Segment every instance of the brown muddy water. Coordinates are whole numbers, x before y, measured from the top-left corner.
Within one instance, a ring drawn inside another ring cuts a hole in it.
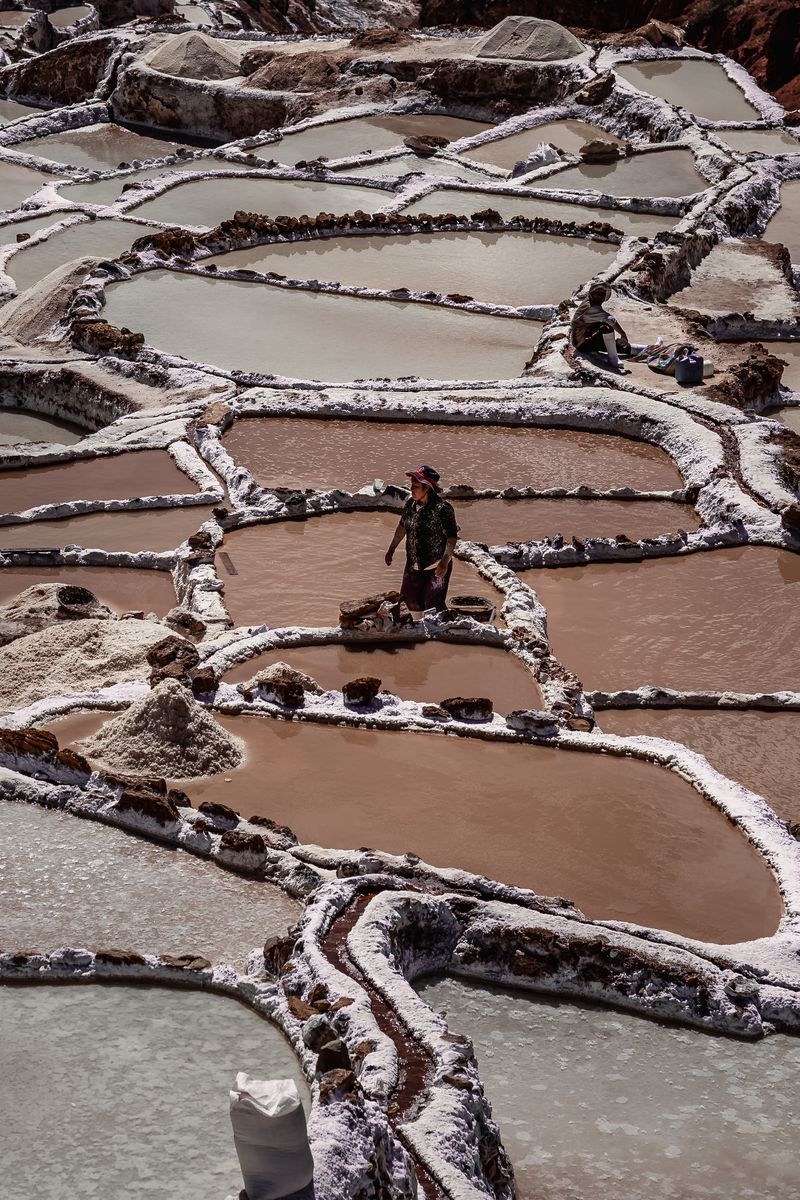
[[[780,191],[781,206],[769,222],[762,236],[769,241],[786,245],[794,262],[800,261],[800,179],[783,182]]]
[[[780,386],[800,393],[800,340],[793,342],[761,342],[770,353],[775,355],[783,360],[785,364]]]
[[[7,211],[16,210],[23,202],[34,194],[43,184],[55,182],[58,178],[53,175],[46,175],[31,168],[20,166],[4,160],[0,165],[0,211]]]
[[[61,29],[66,28],[87,16],[91,11],[90,6],[74,6],[58,9],[48,14],[48,19],[51,25],[55,28]]]
[[[54,521],[38,521],[0,527],[0,550],[10,548],[80,546],[84,548],[134,552],[143,551],[163,552],[175,549],[211,515],[211,506],[190,506],[91,514]]]
[[[23,117],[42,112],[40,108],[33,106],[22,104],[12,100],[2,99],[0,102],[0,124],[4,125]]]
[[[96,950],[120,945],[140,954],[199,954],[215,962],[228,962],[244,972],[248,953],[271,935],[284,935],[300,914],[300,906],[277,887],[217,869],[199,858],[65,813],[4,801],[0,805],[0,852],[4,867],[0,890],[3,906],[4,946],[35,947],[46,952],[62,946],[78,946]],[[75,738],[98,722],[95,714],[72,718]]]
[[[116,220],[81,221],[50,235],[46,240],[33,245],[26,245],[9,259],[6,269],[21,291],[38,282],[54,269],[74,259],[89,256],[99,259],[108,258],[112,259],[129,249],[133,242],[148,232],[147,227],[135,223]],[[65,214],[56,214],[51,220],[57,220]]]
[[[617,74],[638,89],[666,100],[671,104],[683,107],[693,114],[711,121],[754,121],[759,119],[760,114],[747,100],[742,90],[727,75],[720,65],[711,61],[684,59],[650,60],[616,65],[614,69]]]
[[[470,215],[489,207],[497,211],[505,221],[518,216],[548,218],[554,220],[584,224],[594,221],[607,222],[627,236],[653,236],[658,232],[671,229],[681,218],[673,216],[638,213],[531,197],[523,193],[517,196],[485,192],[460,190],[455,188],[442,188],[429,193],[405,207],[403,211],[407,213],[426,213],[434,217],[452,213]]]
[[[240,173],[248,169],[245,165],[234,163],[228,160],[209,156],[201,159],[193,159],[149,168],[87,183],[68,184],[59,189],[59,193],[63,199],[80,204],[109,205],[119,198],[124,188],[140,182],[160,177],[172,172],[187,173],[191,171]]]
[[[474,183],[486,183],[486,175],[480,171],[445,158],[435,158],[408,154],[391,159],[352,168],[342,168],[342,173],[350,176],[369,178],[393,178],[413,174],[422,174]]]
[[[550,895],[568,896],[590,917],[625,920],[711,941],[737,941],[773,934],[781,916],[780,894],[765,861],[727,819],[680,777],[660,767],[630,759],[429,734],[363,730],[242,716],[220,718],[222,725],[247,742],[246,764],[226,775],[188,781],[184,786],[195,806],[205,800],[222,801],[246,816],[260,814],[292,827],[302,841],[343,848],[369,846],[396,853],[413,852],[434,865],[461,868]],[[59,722],[50,727],[59,737]]]
[[[332,382],[414,376],[433,379],[495,380],[519,376],[541,335],[541,322],[484,315],[412,302],[394,302],[298,290],[157,270],[108,287],[105,315],[109,322],[143,332],[148,343],[165,352],[226,369]]]
[[[453,117],[430,114],[410,114],[406,115],[378,115],[373,117],[348,119],[295,132],[287,131],[280,143],[270,143],[255,150],[259,157],[292,165],[299,161],[307,161],[323,156],[332,160],[359,155],[364,152],[381,153],[402,145],[405,138],[411,136],[440,136],[452,141],[477,135],[490,127],[484,123]]]
[[[145,496],[184,495],[198,492],[195,483],[180,470],[165,450],[144,450],[22,470],[4,470],[0,472],[0,513],[22,512],[38,506],[80,500],[128,499]]]
[[[639,710],[601,710],[596,713],[598,723],[604,732],[632,735],[642,734],[677,741],[705,756],[716,769],[765,798],[783,820],[800,822],[800,714],[787,712],[668,710],[643,709]]]
[[[689,150],[679,148],[636,154],[629,158],[621,159],[609,164],[583,163],[535,181],[535,185],[540,188],[581,191],[591,189],[611,196],[630,197],[676,197],[691,196],[704,190],[711,185],[697,170],[694,157]]]
[[[87,436],[88,431],[76,425],[45,414],[41,414],[18,408],[0,408],[0,445],[12,445],[29,442],[50,443],[68,445],[74,444]]]
[[[292,244],[259,246],[222,255],[209,260],[224,269],[241,268],[279,272],[292,278],[313,279],[387,290],[403,286],[415,291],[467,294],[483,302],[515,306],[547,304],[566,298],[587,279],[605,270],[616,258],[617,245],[526,233],[458,233],[393,237],[347,237]]]
[[[266,214],[296,216],[326,212],[341,213],[359,211],[378,212],[393,198],[391,193],[380,189],[363,188],[357,185],[262,178],[214,178],[187,182],[171,188],[163,194],[136,207],[135,215],[174,224],[197,226],[216,226],[222,220],[231,218],[236,210]]]
[[[430,977],[414,985],[422,1000],[437,1012],[445,1011],[450,1032],[468,1035],[474,1044],[480,1077],[514,1169],[518,1200],[595,1200],[599,1197],[698,1200],[753,1197],[771,1200],[794,1193],[797,1178],[796,1151],[800,1122],[794,1084],[800,1067],[800,1039],[779,1033],[755,1042],[717,1036],[620,1011],[508,989],[490,988],[463,979]]]
[[[758,152],[766,155],[777,156],[800,153],[800,141],[787,131],[774,129],[762,130],[733,129],[716,131],[715,135],[726,143],[732,149],[741,153],[748,153]]]
[[[508,501],[491,499],[457,503],[462,538],[490,544],[536,540],[559,533],[566,538],[612,537],[622,532],[634,540],[683,529],[693,530],[699,527],[699,518],[691,506],[658,501],[548,500],[522,500]]]
[[[166,571],[118,567],[38,566],[0,568],[0,604],[5,605],[15,598],[20,592],[36,584],[47,583],[67,584],[88,588],[100,601],[118,612],[133,611],[155,612],[162,616],[177,604],[171,573]]]
[[[561,120],[547,122],[532,129],[495,140],[463,152],[464,157],[510,170],[521,160],[534,153],[540,143],[547,143],[570,154],[577,154],[584,144],[596,138],[622,145],[620,140],[600,127],[577,120]]]
[[[437,703],[447,697],[489,695],[496,711],[505,715],[517,709],[540,708],[544,702],[528,668],[510,652],[486,647],[430,641],[416,644],[384,646],[344,645],[308,646],[274,651],[251,659],[226,673],[224,681],[231,684],[250,680],[255,673],[276,662],[284,661],[309,675],[327,690],[340,690],[344,682],[362,676],[378,676],[384,689],[406,700]]]
[[[800,406],[776,408],[768,410],[766,414],[779,421],[795,433],[800,434]]]
[[[132,165],[134,160],[161,159],[176,152],[177,145],[168,141],[143,136],[112,123],[106,123],[77,129],[64,131],[26,142],[16,149],[55,161],[99,171],[116,170],[123,162]]]
[[[373,512],[369,513],[338,513],[323,517],[253,526],[227,534],[217,558],[217,574],[225,585],[224,600],[235,625],[306,626],[337,626],[341,602],[400,587],[405,559],[403,547],[398,548],[392,567],[387,567],[383,558],[398,522],[398,513]],[[449,595],[484,595],[499,608],[505,598],[469,565],[455,560]],[[222,554],[226,555],[237,574],[230,574]]]
[[[236,421],[222,443],[239,464],[248,468],[263,487],[314,488],[341,488],[352,492],[377,479],[406,486],[405,472],[424,463],[438,468],[444,485],[468,484],[476,488],[501,488],[511,485],[540,488],[590,486],[601,490],[624,486],[644,490],[672,490],[682,486],[682,479],[670,457],[657,446],[614,435],[562,429],[541,429],[497,426],[287,418],[245,418]]]
[[[548,627],[554,653],[591,688],[613,690],[651,684],[692,691],[700,689],[744,691],[800,690],[800,660],[796,651],[800,632],[800,555],[759,547],[723,549],[637,563],[595,564],[588,567],[532,570],[521,573],[548,609]]]
[[[790,319],[800,314],[800,301],[777,265],[759,251],[758,241],[720,241],[692,272],[689,285],[669,296],[668,303],[677,307],[712,315],[751,312],[757,319],[770,320]]]

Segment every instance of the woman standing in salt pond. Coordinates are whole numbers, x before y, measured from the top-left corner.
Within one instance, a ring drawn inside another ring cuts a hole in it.
[[[423,466],[417,470],[406,472],[411,481],[411,495],[405,506],[385,557],[386,564],[391,565],[396,547],[406,539],[406,562],[401,588],[401,596],[411,611],[423,611],[430,608],[444,610],[452,568],[452,558],[459,530],[453,506],[441,497],[438,472],[433,467]]]

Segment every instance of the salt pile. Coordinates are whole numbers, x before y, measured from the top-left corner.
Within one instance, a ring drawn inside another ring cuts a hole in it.
[[[102,761],[113,769],[136,771],[144,766],[147,772],[177,778],[216,774],[237,767],[244,758],[244,742],[230,734],[198,703],[184,686],[174,679],[166,679],[143,698],[135,702],[120,716],[104,724],[96,734],[82,743],[81,748],[90,758]]]
[[[214,40],[201,32],[191,32],[175,36],[157,49],[147,64],[156,71],[176,77],[209,80],[218,80],[236,77],[240,74],[239,54],[230,44]]]
[[[523,16],[508,16],[492,29],[476,43],[474,50],[476,57],[510,59],[530,61],[556,61],[570,59],[583,53],[586,48],[573,34],[556,22]]]

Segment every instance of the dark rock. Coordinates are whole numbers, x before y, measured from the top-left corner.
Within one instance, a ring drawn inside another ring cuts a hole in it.
[[[184,638],[176,635],[170,635],[149,648],[146,655],[148,663],[151,667],[162,669],[168,665],[177,662],[187,671],[196,667],[200,660],[199,654],[195,646]]]
[[[201,971],[209,969],[212,966],[209,960],[201,956],[188,954],[176,956],[162,954],[159,956],[161,964],[174,969],[184,971]]]
[[[218,679],[216,673],[212,667],[208,666],[201,666],[192,671],[190,675],[191,689],[195,696],[207,695],[214,692],[218,685]]]
[[[263,951],[266,971],[274,976],[278,975],[289,960],[294,947],[294,940],[286,936],[275,935],[268,938],[264,944]]]
[[[607,163],[614,162],[623,155],[623,148],[616,142],[600,138],[595,138],[584,144],[579,151],[580,159],[587,163]]]
[[[165,618],[165,623],[184,636],[196,638],[200,638],[207,632],[205,623],[188,610],[182,607],[175,607],[168,612]],[[207,547],[193,546],[194,550]],[[206,533],[205,537],[210,541],[210,537]],[[196,539],[199,535],[192,535]],[[191,546],[191,537],[189,541]]]
[[[337,1069],[329,1072],[321,1079],[319,1087],[320,1104],[326,1104],[335,1098],[354,1096],[356,1084],[355,1073],[351,1070]]]
[[[214,824],[221,828],[232,829],[238,824],[239,816],[233,809],[222,803],[210,801],[203,801],[198,807],[198,812]]]
[[[366,707],[374,703],[382,684],[382,680],[375,677],[360,677],[343,684],[342,691],[345,703],[349,705]]]
[[[336,1070],[350,1070],[352,1066],[349,1052],[343,1040],[336,1038],[322,1046],[318,1054],[316,1070],[318,1074],[325,1074],[329,1071]]]
[[[506,720],[510,727],[520,732],[533,734],[537,736],[551,737],[558,734],[558,724],[552,715],[546,712],[533,710],[515,710],[507,715]]]
[[[610,95],[614,88],[616,80],[613,72],[608,72],[603,75],[599,76],[585,84],[574,93],[574,99],[578,104],[594,106],[600,104]]]
[[[287,996],[287,1005],[291,1014],[298,1020],[302,1022],[306,1022],[312,1017],[318,1015],[315,1009],[309,1004],[300,998],[295,996]]]
[[[205,428],[215,426],[219,426],[222,431],[228,428],[233,422],[233,409],[225,401],[217,400],[208,405],[194,424],[199,428]]]
[[[441,149],[449,144],[448,139],[440,136],[430,135],[412,135],[403,139],[404,145],[418,155],[422,157],[431,157]]]
[[[314,1052],[320,1051],[322,1047],[336,1040],[336,1032],[329,1019],[321,1013],[317,1013],[306,1021],[303,1027],[302,1036],[304,1044]]]
[[[106,963],[113,966],[142,966],[146,965],[143,957],[136,952],[114,948],[98,950],[95,956],[96,962],[101,963]]]
[[[252,834],[228,829],[223,832],[220,841],[220,850],[239,855],[251,855],[257,859],[263,859],[267,849],[264,839],[258,834]],[[252,867],[244,866],[240,868],[244,870],[259,869],[263,865],[263,861],[254,863]]]
[[[459,720],[474,721],[480,721],[491,720],[493,713],[493,705],[490,699],[481,697],[476,698],[453,697],[444,699],[440,702],[440,706],[452,717]]]
[[[450,713],[440,705],[432,704],[426,704],[422,706],[422,714],[425,718],[440,720],[450,720]]]
[[[123,791],[115,805],[117,811],[134,813],[155,822],[163,827],[175,824],[180,820],[177,808],[167,797],[144,792]]]

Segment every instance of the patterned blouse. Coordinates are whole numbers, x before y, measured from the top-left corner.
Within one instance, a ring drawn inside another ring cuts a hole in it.
[[[406,534],[406,551],[407,569],[422,570],[438,561],[445,552],[447,540],[458,537],[459,528],[452,505],[433,493],[425,504],[417,504],[411,497],[405,504],[401,518]]]

